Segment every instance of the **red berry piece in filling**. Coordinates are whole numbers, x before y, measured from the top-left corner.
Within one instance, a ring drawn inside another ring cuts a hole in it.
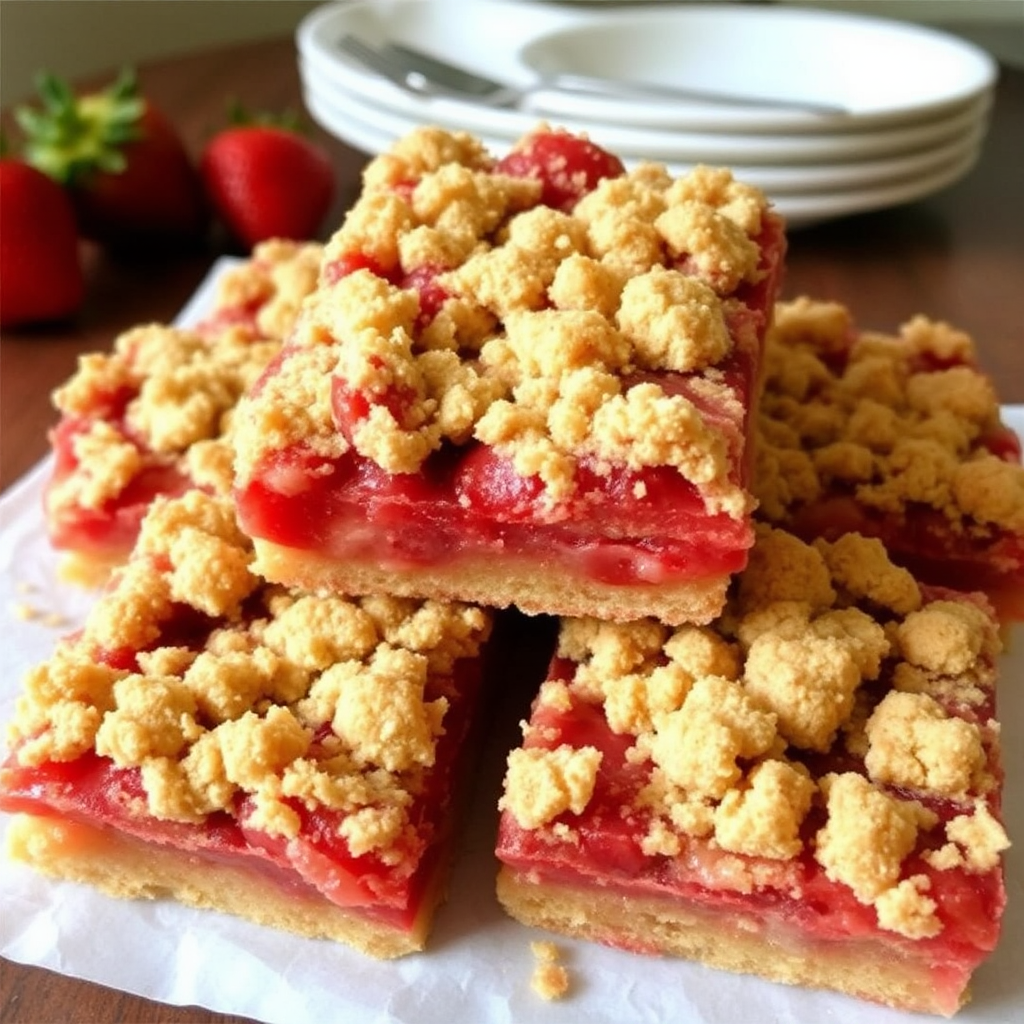
[[[543,182],[541,204],[569,212],[579,199],[593,190],[602,179],[620,176],[626,171],[619,159],[587,139],[564,132],[547,132],[532,135],[497,163],[496,172],[516,177],[533,177]]]
[[[398,282],[398,286],[403,289],[415,289],[419,295],[420,312],[416,322],[417,329],[421,329],[432,321],[445,301],[451,294],[437,282],[437,276],[445,270],[441,266],[425,265],[403,275]]]
[[[343,378],[335,377],[331,383],[331,401],[334,423],[341,433],[351,442],[354,430],[358,423],[368,416],[370,409],[370,404],[364,392],[351,388]]]
[[[985,448],[994,455],[1007,462],[1019,462],[1021,458],[1022,448],[1021,440],[1013,430],[1008,427],[1000,425],[992,434],[982,439]]]
[[[391,189],[395,194],[411,205],[413,193],[418,183],[418,179],[407,179],[393,183]]]
[[[374,406],[382,406],[388,409],[397,424],[405,429],[408,425],[409,412],[416,399],[414,390],[406,386],[394,384],[379,393],[352,388],[342,377],[336,377],[332,379],[331,400],[334,423],[348,441],[353,442],[355,427],[369,416]]]
[[[358,252],[349,252],[341,255],[327,262],[323,269],[323,277],[326,284],[333,284],[345,277],[359,270],[368,270],[376,276],[387,279],[389,275],[379,261],[370,255]]]
[[[521,518],[530,519],[543,493],[543,485],[538,477],[522,477],[514,469],[510,461],[486,445],[475,445],[470,447],[460,462],[455,483],[455,489],[460,505],[473,509],[482,514],[499,513],[506,522]]]

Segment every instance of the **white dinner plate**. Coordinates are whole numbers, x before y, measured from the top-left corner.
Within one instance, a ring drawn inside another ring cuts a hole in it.
[[[950,158],[925,173],[868,187],[841,188],[825,191],[788,192],[765,188],[775,207],[786,219],[791,230],[805,227],[838,217],[887,208],[925,197],[951,185],[966,175],[978,159],[980,146],[974,144],[955,150]],[[306,88],[304,99],[309,113],[320,126],[342,140],[371,155],[379,153],[389,147],[395,138],[416,126],[413,121],[397,125],[390,122],[376,109],[361,105],[344,96],[340,100],[334,92]],[[509,141],[482,137],[482,141],[498,156],[509,147]],[[683,174],[691,167],[661,160],[673,174]],[[628,167],[637,160],[625,159]],[[401,131],[390,130],[401,126]]]
[[[979,151],[987,129],[987,118],[981,117],[961,135],[902,155],[834,163],[784,165],[728,162],[739,179],[776,194],[783,193],[845,190],[899,182],[934,171],[967,154]],[[413,129],[420,123],[363,100],[353,94],[341,94],[322,84],[300,59],[300,70],[308,96],[312,95],[318,108],[333,110],[325,126],[328,130],[346,120],[355,120],[375,131],[383,146]],[[645,159],[668,163],[676,174],[689,169],[698,161],[679,161],[659,151],[653,150],[639,156],[627,158],[627,163]],[[493,150],[504,153],[512,140],[487,135],[479,137]],[[603,130],[599,127],[588,133],[596,142],[612,147]]]
[[[910,154],[930,146],[953,142],[985,122],[993,99],[987,91],[948,117],[871,131],[834,133],[769,134],[667,131],[566,117],[556,123],[574,131],[588,132],[624,158],[629,156],[686,162],[757,163],[780,165],[850,161]],[[422,98],[356,68],[354,62],[331,58],[318,46],[299,45],[299,57],[305,80],[378,108],[383,113],[402,117],[409,123],[430,123],[510,142],[532,130],[542,118],[530,113],[494,109],[484,105],[441,98]],[[406,0],[420,5],[424,0]]]
[[[467,130],[479,130],[479,117],[486,116],[494,131],[514,137],[538,117],[537,96],[529,110],[492,108],[474,101],[424,97],[401,90],[340,52],[335,42],[348,31],[374,43],[387,39],[408,43],[514,85],[526,86],[538,76],[528,61],[546,68],[571,59],[575,69],[627,73],[666,82],[832,101],[849,107],[850,115],[838,117],[694,103],[667,105],[616,103],[545,93],[543,110],[587,122],[683,131],[842,135],[946,120],[992,90],[996,76],[996,62],[982,50],[956,36],[883,19],[793,8],[687,4],[596,11],[559,4],[526,4],[493,0],[353,0],[316,9],[303,20],[296,35],[300,52],[358,92],[426,120],[436,120],[439,110],[466,121]],[[700,39],[700,59],[686,49],[690,37]],[[592,42],[595,53],[604,50],[610,63],[586,56]],[[629,46],[616,46],[616,38],[628,39]],[[696,65],[699,78],[686,69]]]

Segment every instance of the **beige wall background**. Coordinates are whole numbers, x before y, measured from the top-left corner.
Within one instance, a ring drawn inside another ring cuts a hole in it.
[[[142,61],[202,47],[292,33],[303,15],[318,4],[317,0],[0,0],[0,105],[6,106],[26,99],[33,91],[34,74],[44,68],[73,80]],[[860,11],[949,27],[986,46],[1000,58],[1024,65],[1024,0],[813,0],[795,5]],[[484,0],[435,0],[449,3],[488,2]]]
[[[292,34],[304,14],[318,5],[314,0],[0,0],[0,102],[4,107],[24,99],[34,92],[33,77],[42,68],[72,80],[150,59],[215,45]]]

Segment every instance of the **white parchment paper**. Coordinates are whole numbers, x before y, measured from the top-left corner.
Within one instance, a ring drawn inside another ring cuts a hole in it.
[[[496,804],[507,746],[516,736],[517,706],[502,708],[480,769],[468,827],[454,869],[449,901],[438,913],[428,952],[392,962],[378,963],[342,946],[279,934],[225,916],[162,902],[119,902],[77,885],[48,881],[19,865],[0,861],[0,955],[17,962],[36,965],[167,1003],[200,1006],[273,1024],[322,1024],[351,1021],[367,1024],[567,1024],[584,1020],[590,1024],[685,1021],[689,1024],[898,1024],[920,1024],[921,1017],[889,1011],[835,995],[793,989],[672,960],[638,956],[557,938],[573,981],[570,996],[548,1004],[529,989],[534,960],[529,941],[546,937],[507,919],[494,898]],[[41,513],[41,491],[50,467],[47,459],[0,498],[0,633],[3,637],[0,719],[9,720],[25,669],[47,658],[58,636],[80,622],[92,596],[57,582],[58,560],[47,544]],[[1024,1020],[1024,740],[1024,629],[1018,627],[1001,665],[1000,701],[1006,774],[1005,819],[1014,847],[1005,855],[1009,898],[1000,948],[975,975],[973,1000],[957,1019],[965,1024]],[[205,306],[219,263],[180,319],[189,322]],[[1005,409],[1006,420],[1024,436],[1024,405]],[[26,620],[18,613],[27,607],[39,614]],[[0,814],[0,833],[6,833],[9,817]]]

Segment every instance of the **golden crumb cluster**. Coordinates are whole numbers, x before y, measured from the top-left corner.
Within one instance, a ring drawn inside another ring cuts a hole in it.
[[[257,244],[248,259],[227,269],[218,279],[214,306],[205,322],[211,324],[234,319],[250,323],[261,337],[284,339],[290,334],[305,298],[316,286],[324,246],[316,242],[298,242],[282,239],[269,239]]]
[[[157,466],[175,468],[205,489],[227,494],[233,480],[230,434],[235,406],[280,349],[280,343],[291,331],[303,300],[315,287],[323,246],[272,239],[257,246],[250,258],[230,268],[219,278],[212,310],[194,330],[155,324],[140,325],[116,337],[111,352],[82,355],[76,373],[53,393],[54,404],[66,419],[83,418],[86,427],[72,437],[73,472],[58,475],[46,498],[49,513],[56,518],[79,509],[98,510],[125,491],[143,470]]]
[[[925,876],[905,876],[904,865],[911,852],[927,849],[932,866],[988,870],[1009,843],[989,804],[997,792],[998,727],[982,713],[992,690],[999,636],[988,610],[967,600],[937,599],[922,591],[909,573],[889,563],[879,542],[851,534],[836,542],[804,543],[787,533],[762,524],[747,571],[741,576],[725,615],[715,628],[691,625],[671,628],[651,620],[625,625],[584,619],[563,621],[557,654],[572,670],[543,684],[523,746],[510,755],[501,805],[526,829],[548,829],[552,842],[577,842],[576,833],[560,816],[582,814],[600,787],[606,751],[594,743],[576,746],[560,733],[559,715],[579,718],[578,705],[600,708],[610,733],[629,740],[624,766],[604,766],[610,774],[646,769],[624,808],[648,857],[702,858],[703,872],[724,887],[744,891],[769,880],[788,889],[800,885],[796,858],[809,849],[830,879],[849,887],[860,902],[874,906],[881,926],[915,939],[941,930]],[[929,803],[948,801],[956,811],[944,827]]]
[[[756,488],[764,518],[781,524],[792,511],[834,493],[849,493],[861,508],[898,520],[909,506],[933,509],[956,531],[983,542],[997,531],[1024,532],[1024,468],[989,451],[984,442],[994,436],[999,426],[999,404],[993,385],[976,367],[974,346],[970,337],[948,325],[919,316],[906,323],[895,337],[867,331],[856,335],[849,312],[841,305],[804,299],[779,304],[767,347],[765,392],[761,407]]]
[[[531,988],[542,998],[549,1001],[563,998],[570,989],[569,971],[562,961],[561,949],[553,942],[545,940],[530,943],[535,962],[531,980]]]
[[[142,470],[153,463],[182,470],[203,486],[226,493],[232,483],[231,454],[227,441],[236,404],[281,347],[278,341],[254,338],[248,329],[237,325],[213,335],[195,330],[152,324],[133,328],[116,338],[112,352],[83,355],[76,373],[54,393],[54,403],[66,418],[83,417],[87,426],[73,436],[74,471],[57,479],[47,493],[48,510],[56,517],[66,508],[98,509],[125,490]]]
[[[595,465],[670,466],[697,486],[711,509],[740,517],[751,504],[734,480],[737,439],[704,416],[707,407],[742,409],[718,368],[738,344],[731,320],[737,287],[760,279],[758,235],[768,205],[760,193],[733,180],[730,172],[703,167],[675,180],[659,165],[644,165],[618,178],[604,180],[569,213],[538,205],[540,182],[496,173],[494,160],[468,135],[426,128],[412,133],[366,168],[363,193],[325,249],[319,288],[306,304],[286,359],[249,407],[238,445],[238,470],[244,480],[265,453],[300,442],[326,457],[342,454],[351,447],[392,473],[413,473],[444,443],[464,444],[474,437],[510,458],[518,474],[542,480],[549,504],[572,496],[581,457]],[[332,378],[369,407],[342,424],[332,403]],[[425,280],[444,292],[435,314],[424,319],[414,284]],[[664,388],[658,378],[665,374],[690,376],[692,392]]]
[[[491,627],[488,613],[472,606],[385,598],[316,597],[268,586],[250,571],[251,543],[239,530],[229,501],[193,491],[178,500],[158,499],[146,519],[135,551],[111,590],[94,607],[81,634],[62,643],[53,657],[30,673],[11,728],[11,744],[21,765],[68,761],[94,750],[120,767],[139,768],[146,802],[140,812],[165,820],[196,823],[218,811],[232,812],[241,797],[252,799],[250,824],[276,836],[295,837],[301,825],[297,807],[326,808],[341,814],[340,828],[353,855],[397,849],[411,826],[405,814],[425,770],[432,765],[454,691],[446,685],[457,659],[476,657]],[[200,648],[165,641],[189,615],[216,624]],[[138,652],[130,668],[121,657],[109,661],[104,652]]]

